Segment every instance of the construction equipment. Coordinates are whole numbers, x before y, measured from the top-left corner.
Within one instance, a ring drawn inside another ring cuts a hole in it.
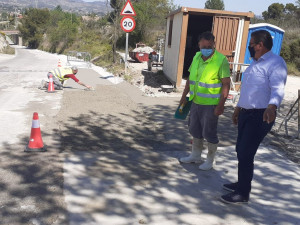
[[[148,67],[148,71],[152,71],[152,67],[155,66],[162,66],[163,64],[163,58],[164,60],[163,56],[162,56],[158,53],[157,53],[154,51],[149,54]]]
[[[240,91],[241,82],[242,78],[242,74],[246,69],[249,65],[250,64],[237,63],[229,62],[229,63],[232,67],[232,69],[230,79],[231,84],[230,86],[230,90],[228,96],[226,100],[226,103],[230,103],[235,104],[239,97]]]

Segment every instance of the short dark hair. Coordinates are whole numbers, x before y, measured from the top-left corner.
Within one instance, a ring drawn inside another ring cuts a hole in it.
[[[257,43],[262,42],[265,47],[269,50],[271,50],[273,46],[273,40],[271,35],[268,31],[264,30],[257,30],[259,31],[254,31],[251,35],[251,36],[254,40],[255,44],[259,44]]]
[[[205,32],[203,32],[203,33],[199,35],[198,40],[198,42],[203,39],[210,41],[214,41],[215,39],[215,37],[211,32],[207,31]]]

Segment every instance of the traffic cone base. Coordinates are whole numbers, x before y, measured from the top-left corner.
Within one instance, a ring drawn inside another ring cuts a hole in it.
[[[27,152],[42,152],[46,151],[46,147],[44,146],[41,134],[40,126],[39,121],[38,114],[36,111],[33,115],[32,125],[30,138],[29,142],[24,151]]]
[[[36,148],[29,148],[27,145],[24,151],[25,152],[46,152],[47,150],[45,145],[43,148],[34,149]]]

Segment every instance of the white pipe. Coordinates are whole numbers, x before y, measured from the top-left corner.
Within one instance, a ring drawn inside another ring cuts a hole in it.
[[[239,59],[241,50],[242,39],[243,37],[244,23],[244,19],[241,20],[241,21],[240,36],[238,50],[237,59],[236,63],[239,63]]]
[[[237,38],[235,51],[233,71],[233,79],[236,80],[236,75],[238,68],[239,59],[240,55],[240,51],[242,39],[244,26],[244,19],[241,19],[239,22]]]

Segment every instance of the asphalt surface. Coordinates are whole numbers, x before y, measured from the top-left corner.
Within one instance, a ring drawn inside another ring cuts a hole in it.
[[[124,81],[120,83],[100,69],[95,70],[80,68],[78,75],[80,80],[95,87],[95,91],[89,91],[69,80],[65,89],[51,94],[37,88],[39,82],[27,81],[23,70],[16,74],[25,81],[19,83],[19,89],[9,85],[1,87],[0,97],[6,95],[16,99],[15,93],[27,103],[18,103],[18,109],[12,108],[14,101],[2,108],[2,117],[6,132],[1,132],[0,197],[0,225],[36,224],[105,225],[158,224],[187,225],[198,224],[274,224],[295,225],[300,224],[300,170],[296,164],[288,160],[286,156],[267,141],[260,146],[256,159],[255,173],[250,203],[242,206],[230,206],[219,201],[219,197],[226,192],[221,184],[237,180],[237,163],[234,148],[236,129],[230,121],[232,107],[227,107],[219,122],[220,146],[217,156],[217,165],[212,171],[198,171],[198,164],[180,164],[177,158],[189,154],[191,146],[186,121],[174,119],[173,115],[178,103],[178,98],[156,98],[144,96],[140,90]],[[43,139],[49,150],[44,153],[24,153],[24,149],[28,142],[33,111],[39,112]],[[56,65],[58,56],[44,58],[41,53],[34,64],[51,63],[50,69]],[[13,74],[13,62],[6,60],[7,72],[0,73]],[[36,75],[33,80],[44,80],[45,72],[27,73]],[[10,127],[16,130],[8,138]],[[2,97],[1,102],[5,102],[8,97]],[[38,66],[27,70],[38,70]]]

